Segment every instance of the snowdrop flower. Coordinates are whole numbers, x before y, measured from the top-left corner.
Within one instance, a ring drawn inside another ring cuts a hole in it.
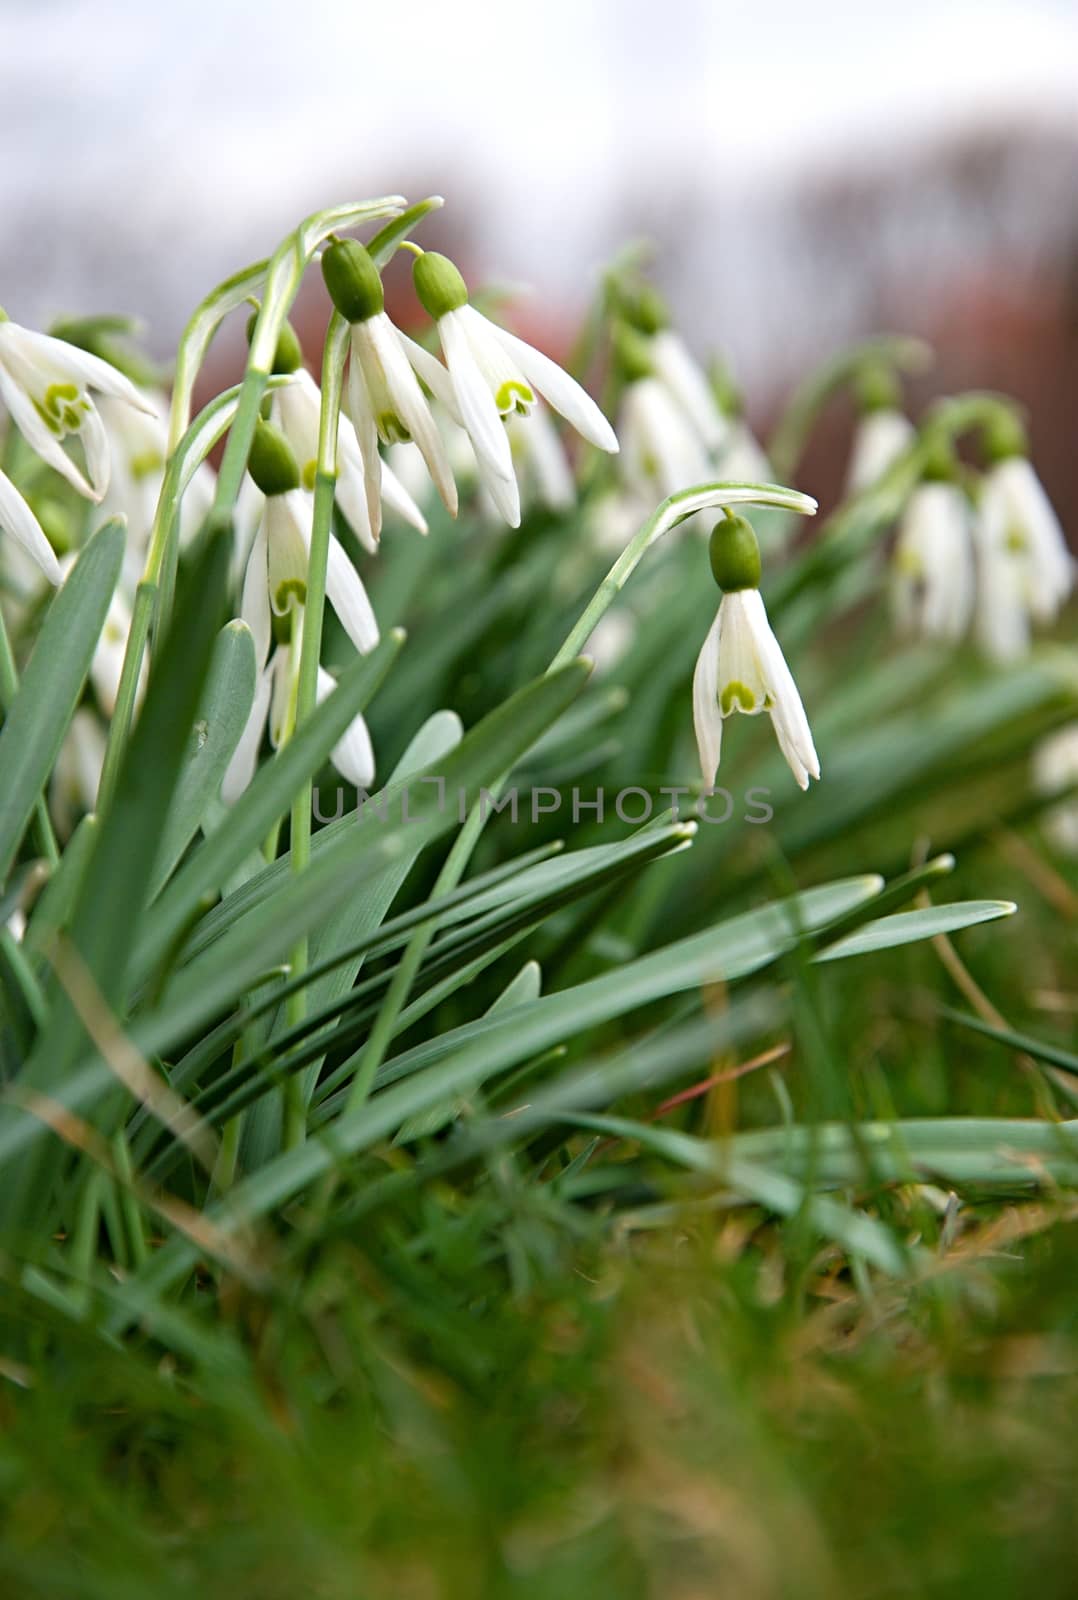
[[[1031,622],[1046,624],[1054,621],[1074,585],[1074,564],[1058,520],[1029,460],[1022,454],[1009,454],[989,468],[983,483],[977,527],[978,547],[981,559],[978,604],[978,634],[985,651],[996,660],[1007,661],[1022,655],[1029,649]]]
[[[168,455],[168,402],[160,391],[141,391],[146,408],[138,411],[113,397],[104,396],[97,402],[109,442],[112,469],[108,489],[101,502],[96,520],[99,525],[112,516],[124,516],[129,533],[124,578],[132,589],[141,577],[143,558],[156,513]],[[188,484],[180,504],[180,542],[185,545],[201,527],[211,507],[215,489],[215,471],[206,463],[201,463]]]
[[[692,484],[707,480],[713,472],[701,442],[664,386],[654,376],[641,376],[630,383],[624,392],[619,420],[619,430],[623,445],[625,481],[631,490],[643,499],[664,498]]]
[[[61,570],[56,556],[48,539],[29,505],[8,477],[0,471],[0,531],[9,536],[25,554],[29,556],[52,585],[57,586],[61,580]]]
[[[807,789],[809,778],[820,778],[819,762],[799,693],[768,620],[759,588],[760,556],[753,528],[744,518],[728,513],[713,529],[710,547],[711,570],[724,595],[698,659],[693,680],[693,711],[700,761],[705,783],[712,786],[720,762],[723,720],[737,710],[753,715],[768,711],[780,748],[800,788]]]
[[[354,240],[335,241],[322,255],[322,270],[333,304],[352,326],[349,370],[350,413],[362,464],[370,533],[376,541],[381,531],[383,468],[378,445],[411,440],[417,445],[437,490],[451,515],[457,513],[457,490],[441,436],[400,334],[385,312],[381,280],[370,255]]]
[[[313,491],[316,476],[322,392],[302,364],[302,351],[292,327],[286,322],[278,343],[273,372],[291,374],[292,381],[274,392],[271,419],[279,426],[298,460],[302,487]],[[377,552],[377,539],[372,529],[367,502],[363,459],[354,427],[343,413],[339,418],[336,499],[350,526],[366,549],[373,554]],[[384,504],[424,534],[428,526],[416,502],[384,460],[381,467],[381,497]]]
[[[262,518],[253,542],[245,574],[243,615],[253,629],[257,655],[263,663],[268,659],[272,630],[272,615],[286,616],[294,606],[305,605],[313,502],[310,494],[299,487],[299,467],[284,436],[272,425],[259,422],[247,467],[265,498]],[[363,585],[340,543],[330,535],[325,595],[359,653],[367,653],[379,643],[379,629]]]
[[[106,429],[91,393],[111,396],[136,410],[153,411],[146,399],[126,377],[104,360],[56,338],[20,327],[0,311],[0,396],[28,445],[82,494],[99,502],[109,486],[110,456]],[[85,456],[85,472],[62,446],[69,434],[79,436]]]
[[[652,359],[653,342],[625,324],[614,325],[614,355],[619,375],[625,382],[617,428],[622,442],[622,475],[628,490],[642,501],[652,502],[713,476],[713,466],[699,433],[658,375]]]
[[[283,435],[271,425],[259,423],[248,466],[265,497],[263,515],[246,568],[240,614],[252,632],[258,672],[252,709],[221,788],[226,804],[235,801],[251,782],[267,720],[273,745],[279,745],[296,689],[300,649],[292,642],[301,638],[310,542],[311,496],[299,487],[299,468]],[[379,641],[378,627],[363,586],[337,540],[331,536],[327,574],[327,596],[358,651],[368,653]],[[338,771],[357,786],[365,786],[373,779],[373,755],[365,723],[357,717],[331,754]],[[319,704],[336,687],[332,676],[319,666],[316,695]],[[274,649],[274,616],[282,619],[289,636]]]
[[[706,374],[695,360],[685,342],[671,325],[669,312],[661,295],[645,279],[618,282],[613,289],[613,302],[626,330],[646,348],[648,366],[672,401],[683,420],[688,422],[706,452],[715,453],[727,442],[729,426]]]
[[[520,523],[520,498],[509,439],[502,419],[514,414],[530,417],[539,394],[597,448],[616,454],[618,441],[604,414],[582,387],[548,357],[486,318],[469,303],[466,285],[455,265],[441,254],[425,252],[414,263],[414,281],[418,298],[436,323],[451,388],[450,412],[463,424],[475,451],[482,483],[507,523],[515,528]],[[442,380],[435,379],[429,363],[419,370],[449,404]]]
[[[963,636],[971,618],[976,590],[970,506],[960,485],[947,481],[924,481],[916,487],[910,497],[900,525],[896,547],[893,587],[897,621],[903,630],[954,642]]]
[[[718,406],[706,376],[695,360],[681,336],[667,326],[657,332],[650,343],[650,353],[657,375],[685,416],[692,424],[706,449],[712,451],[719,449],[727,438],[728,425]]]
[[[844,495],[850,497],[873,486],[911,445],[916,436],[916,427],[897,407],[886,405],[870,409],[860,420],[854,438],[845,480]]]
[[[1042,795],[1051,795],[1078,784],[1078,723],[1072,723],[1041,742],[1033,753],[1033,777],[1035,790]],[[1062,854],[1078,857],[1078,796],[1071,797],[1048,810],[1044,817],[1044,830]]]

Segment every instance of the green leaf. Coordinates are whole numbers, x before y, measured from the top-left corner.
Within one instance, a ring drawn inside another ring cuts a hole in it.
[[[380,270],[388,264],[400,243],[409,236],[421,220],[432,211],[445,204],[441,196],[431,196],[410,206],[383,226],[369,241],[366,248]]]
[[[162,1001],[138,1031],[144,1047],[160,1051],[225,1008],[366,882],[457,825],[459,797],[475,799],[480,786],[494,782],[574,700],[590,674],[590,662],[576,661],[521,690],[483,720],[440,766],[446,803],[437,785],[409,779],[384,791],[386,822],[378,816],[353,816],[313,857],[303,875],[288,874],[270,896],[243,915],[205,952],[175,975]]]
[[[288,812],[295,794],[320,766],[374,692],[401,647],[405,635],[395,630],[368,656],[358,658],[342,675],[336,688],[273,759],[264,765],[231,811],[227,822],[204,841],[162,894],[147,919],[137,973],[144,976],[182,932],[207,895],[216,895],[253,849],[257,848],[280,818]],[[250,879],[236,897],[242,905],[258,898],[261,879]]]
[[[230,622],[216,640],[202,697],[164,829],[149,896],[152,900],[164,885],[196,833],[209,806],[218,794],[226,771],[250,713],[255,690],[256,670],[254,646],[250,631],[242,621]]]
[[[118,577],[124,554],[124,530],[121,522],[113,518],[94,534],[51,604],[18,691],[0,733],[0,771],[3,775],[3,804],[0,808],[0,883],[6,878],[36,803],[48,779],[74,711],[80,699]]]
[[[874,920],[819,953],[815,958],[819,963],[875,952],[961,930],[967,927],[1013,915],[1018,908],[1011,902],[999,901],[972,901],[924,908],[892,915]]]

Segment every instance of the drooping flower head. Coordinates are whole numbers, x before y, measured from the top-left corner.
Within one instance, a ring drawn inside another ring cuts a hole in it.
[[[0,396],[28,445],[82,494],[95,501],[101,501],[109,485],[110,453],[107,432],[94,400],[94,393],[110,396],[135,409],[152,413],[152,405],[122,373],[101,358],[59,339],[20,327],[0,311]],[[70,436],[81,442],[85,463],[83,468],[63,446]]]
[[[1015,418],[1001,416],[987,441],[992,460],[983,482],[976,527],[979,568],[977,631],[983,650],[996,661],[1014,660],[1028,651],[1032,624],[1053,623],[1074,585],[1075,565],[1058,519],[1026,453],[1024,431]]]
[[[843,490],[848,498],[875,485],[912,444],[916,436],[916,427],[900,408],[901,394],[895,374],[889,367],[873,364],[861,371],[858,383],[858,397],[862,414],[855,432]]]
[[[280,428],[298,461],[301,486],[310,492],[315,487],[322,397],[318,385],[304,366],[302,347],[292,326],[286,320],[279,336],[273,364],[273,374],[290,377],[291,381],[274,390],[270,418]],[[379,543],[371,526],[367,502],[363,459],[351,420],[342,413],[338,420],[336,500],[354,533],[367,550],[375,554]],[[381,496],[383,504],[423,533],[427,533],[427,522],[412,497],[384,460],[381,467]],[[247,335],[252,336],[257,317],[252,316]]]
[[[895,549],[893,591],[897,621],[904,631],[921,633],[925,637],[957,642],[965,633],[970,621],[975,597],[975,573],[971,506],[948,451],[931,463],[924,479],[912,492],[901,520]]]
[[[313,501],[309,492],[300,487],[300,469],[285,437],[274,425],[259,421],[248,464],[250,475],[266,499],[244,576],[241,613],[253,636],[258,674],[252,710],[221,790],[227,803],[237,798],[251,780],[267,718],[275,744],[286,722],[289,699],[294,692],[307,591]],[[364,587],[338,540],[330,535],[325,594],[357,651],[368,654],[378,643],[379,629]],[[357,717],[333,752],[334,764],[351,782],[366,783],[373,775],[373,759],[366,727]],[[331,675],[320,667],[316,694],[320,701],[335,688]]]
[[[800,695],[770,624],[758,586],[761,573],[759,550],[754,531],[746,519],[728,512],[712,531],[710,547],[711,572],[724,595],[698,658],[693,681],[693,709],[700,761],[705,783],[712,785],[720,762],[723,721],[734,712],[769,714],[781,750],[800,788],[807,788],[810,777],[819,779],[820,767]]]
[[[426,251],[416,258],[413,273],[417,295],[436,326],[445,360],[445,368],[416,347],[409,347],[421,376],[465,429],[475,452],[481,480],[502,517],[514,528],[520,521],[520,496],[514,465],[512,444],[505,425],[508,418],[532,419],[539,395],[593,445],[612,454],[618,450],[618,441],[607,419],[585,390],[551,359],[488,319],[470,304],[465,281],[454,264],[441,254]],[[546,450],[546,478],[549,489],[551,458]]]
[[[377,541],[382,524],[383,466],[378,446],[413,440],[449,513],[457,515],[457,492],[444,443],[410,359],[410,349],[384,310],[384,295],[378,269],[368,252],[355,240],[337,240],[322,254],[322,272],[333,304],[351,326],[349,385],[351,418],[361,459],[371,537]]]

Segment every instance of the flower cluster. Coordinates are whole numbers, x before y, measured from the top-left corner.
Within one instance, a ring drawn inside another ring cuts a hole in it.
[[[993,458],[981,479],[970,486],[947,441],[928,435],[926,471],[910,496],[900,522],[895,550],[893,589],[896,616],[902,630],[953,643],[961,639],[973,622],[980,648],[994,661],[1009,662],[1029,652],[1032,626],[1054,623],[1074,584],[1075,568],[1061,525],[1026,454],[1024,434],[1011,416],[1001,413],[989,433],[988,445]],[[873,488],[902,455],[915,448],[916,429],[897,409],[870,410],[857,431],[846,484],[852,494]]]

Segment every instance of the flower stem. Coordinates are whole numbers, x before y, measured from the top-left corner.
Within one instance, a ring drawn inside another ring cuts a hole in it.
[[[578,654],[649,548],[661,537],[698,511],[738,504],[772,505],[808,515],[815,511],[816,502],[804,494],[775,485],[710,483],[680,491],[661,503],[612,566],[546,670],[548,674],[560,669]],[[395,971],[363,1051],[349,1091],[346,1112],[361,1106],[369,1095],[418,971],[438,925],[434,919],[421,925],[413,935]],[[477,843],[490,808],[477,805],[471,810],[439,873],[430,897],[433,902],[457,888]],[[488,792],[496,799],[511,773],[505,771]]]
[[[310,546],[295,709],[295,727],[306,721],[315,710],[325,608],[325,596],[337,472],[337,441],[344,370],[350,327],[335,311],[327,328],[323,360],[320,422]],[[293,872],[300,874],[309,866],[311,847],[312,782],[309,777],[297,794],[292,806],[290,858]],[[290,1148],[304,1140],[306,1129],[306,1103],[302,1075],[291,1075],[285,1090],[284,1146]],[[300,984],[290,995],[285,1009],[289,1028],[302,1023],[306,1013],[306,988]],[[305,938],[295,945],[290,961],[293,979],[306,971],[309,944]]]

